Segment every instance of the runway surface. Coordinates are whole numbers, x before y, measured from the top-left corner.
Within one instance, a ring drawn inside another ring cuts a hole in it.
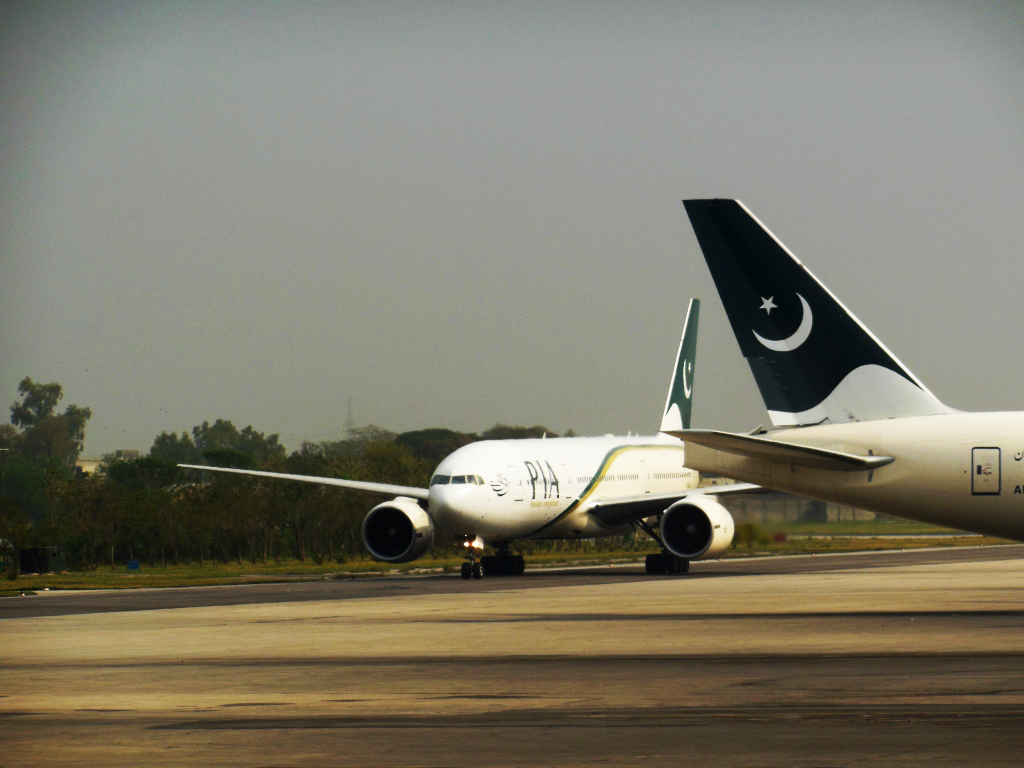
[[[1024,558],[1024,545],[1001,545],[985,547],[918,549],[906,551],[864,552],[802,556],[760,557],[695,562],[686,576],[648,576],[641,565],[622,565],[548,569],[532,568],[521,577],[463,581],[455,574],[442,574],[332,579],[327,580],[189,588],[135,589],[44,593],[26,598],[0,599],[0,619],[74,614],[271,603],[440,594],[447,594],[454,589],[469,594],[544,587],[581,586],[681,578],[685,581],[724,576],[824,572],[894,565],[932,564]]]
[[[120,593],[58,594],[0,600],[0,766],[108,764],[281,766],[444,765],[680,765],[725,766],[1020,765],[1024,742],[1024,546],[1009,546],[697,563],[686,577],[648,577],[633,567],[529,572],[524,577],[464,582],[456,576],[408,577]]]

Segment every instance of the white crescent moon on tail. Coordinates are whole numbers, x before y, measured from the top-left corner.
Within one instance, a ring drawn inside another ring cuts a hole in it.
[[[692,374],[692,364],[684,360],[683,365],[682,377],[684,393],[687,399],[691,398],[692,390],[692,385],[688,383],[687,376],[687,367],[689,367]]]
[[[813,326],[813,318],[811,308],[803,296],[797,293],[803,309],[803,316],[800,324],[796,331],[789,338],[778,340],[772,340],[766,339],[753,330],[754,335],[761,344],[772,351],[781,352],[791,352],[801,346],[809,337]]]

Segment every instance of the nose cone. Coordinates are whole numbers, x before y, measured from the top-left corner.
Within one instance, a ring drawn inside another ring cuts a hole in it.
[[[476,533],[476,523],[484,516],[484,508],[480,494],[481,486],[463,484],[431,485],[429,492],[429,506],[432,516],[450,533],[464,535]]]

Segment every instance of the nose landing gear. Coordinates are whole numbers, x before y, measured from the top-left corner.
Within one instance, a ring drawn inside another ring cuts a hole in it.
[[[467,537],[463,543],[466,551],[467,562],[462,563],[460,573],[462,578],[467,580],[471,578],[480,579],[484,574],[481,564],[476,561],[476,556],[478,551],[482,551],[484,547],[484,543],[481,537],[477,536],[472,538]]]
[[[463,579],[499,576],[510,576],[521,575],[525,570],[525,561],[522,555],[513,555],[509,550],[509,542],[503,542],[496,545],[497,551],[495,555],[480,555],[484,547],[484,542],[480,537],[472,538],[467,537],[463,543],[467,560],[461,565],[460,574]]]
[[[461,564],[461,577],[467,580],[471,578],[479,579],[483,576],[481,564],[475,562],[475,557],[470,554],[470,560]]]

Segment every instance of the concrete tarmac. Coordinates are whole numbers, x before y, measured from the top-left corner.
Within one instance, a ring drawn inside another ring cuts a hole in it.
[[[810,766],[1021,765],[1024,742],[1024,547],[1011,546],[695,564],[687,577],[646,577],[635,569],[586,569],[471,582],[444,576],[120,593],[60,594],[0,600],[0,767],[99,764],[267,766],[611,765]]]

